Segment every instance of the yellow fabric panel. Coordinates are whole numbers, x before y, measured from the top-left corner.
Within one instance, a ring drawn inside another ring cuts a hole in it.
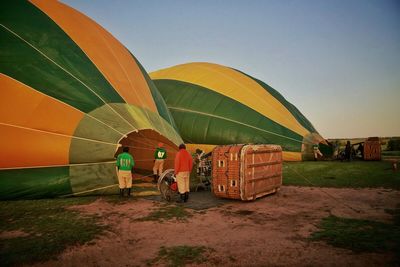
[[[268,92],[263,88],[254,80],[239,72],[227,67],[215,64],[207,63],[188,63],[150,73],[151,79],[169,79],[178,80],[195,84],[208,88],[242,103],[263,115],[293,131],[303,136],[309,133],[283,105]]]
[[[302,161],[302,153],[298,152],[291,152],[283,151],[283,161]]]
[[[198,144],[185,144],[187,148],[188,151],[192,154],[194,154],[196,151],[196,149],[200,149],[201,150],[205,152],[203,153],[208,153],[212,151],[216,146],[216,145]]]
[[[0,73],[0,86],[1,90],[0,105],[0,123],[3,123],[37,129],[69,135],[73,134],[77,126],[84,115],[82,112],[37,91],[28,86],[17,81],[5,75]]]
[[[192,154],[196,153],[196,149],[200,149],[202,150],[206,153],[211,152],[216,146],[217,145],[198,144],[186,144],[187,150]],[[302,161],[302,153],[298,152],[291,152],[283,151],[282,158],[283,156],[283,161]]]
[[[18,128],[0,124],[0,131],[1,135],[0,142],[1,151],[0,158],[0,168],[7,168],[28,167],[41,166],[64,165],[69,163],[69,149],[71,138],[25,129]]]
[[[31,2],[40,9],[62,28],[67,35],[80,47],[108,81],[127,103],[146,108],[157,113],[157,109],[146,81],[139,67],[129,52],[122,44],[103,28],[92,20],[74,9],[64,4],[57,1],[49,1],[31,0]]]

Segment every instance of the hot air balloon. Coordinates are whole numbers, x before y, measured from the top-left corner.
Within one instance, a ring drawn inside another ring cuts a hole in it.
[[[297,108],[286,100],[281,94],[265,83],[233,68],[211,63],[188,63],[152,72],[150,76],[164,98],[184,141],[190,143],[188,147],[192,150],[199,148],[205,151],[209,151],[217,145],[251,143],[280,144],[283,149],[283,158],[287,161],[298,161],[313,155],[311,145],[317,143],[326,144],[324,139],[320,136],[313,126]]]
[[[128,146],[135,159],[137,169],[151,170],[154,150],[159,142],[163,142],[166,149],[170,152],[168,165],[172,161],[178,145],[182,142],[172,118],[161,96],[143,68],[133,55],[117,40],[103,28],[85,15],[60,2],[31,0],[32,1],[5,1],[1,3],[0,16],[0,199],[52,197],[106,188],[117,183],[115,167],[115,157],[120,151],[122,146]]]

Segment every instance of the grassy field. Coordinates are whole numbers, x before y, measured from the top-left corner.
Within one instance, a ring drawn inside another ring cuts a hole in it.
[[[284,163],[283,170],[283,185],[289,185],[308,186],[346,188],[376,188],[381,187],[385,188],[400,189],[400,171],[394,172],[393,171],[389,162],[381,161],[354,161],[350,162],[330,161],[326,161],[310,162],[304,162]]]
[[[8,233],[10,237],[2,237],[0,245],[0,257],[2,266],[12,266],[48,260],[60,254],[66,247],[89,242],[104,231],[106,227],[99,224],[96,217],[84,217],[78,213],[65,209],[69,206],[74,205],[86,204],[95,200],[95,197],[82,197],[80,198],[55,199],[13,201],[0,201],[0,230],[1,234]]]
[[[28,200],[12,201],[0,201],[0,232],[1,236],[0,251],[1,266],[12,266],[48,260],[57,256],[70,246],[88,243],[108,229],[107,226],[101,225],[98,218],[94,216],[84,216],[67,208],[70,206],[92,203],[97,197],[77,197],[65,199]],[[337,162],[320,161],[310,162],[284,163],[283,174],[283,185],[297,185],[302,186],[367,188],[382,187],[400,190],[400,171],[394,173],[389,162],[365,162],[361,161],[345,162]],[[346,219],[331,216],[322,220],[318,231],[312,235],[311,240],[322,240],[332,245],[351,249],[355,251],[394,251],[399,252],[400,229],[399,222],[399,208],[393,212],[395,219],[395,224],[384,224],[375,222]],[[183,247],[161,248],[157,257],[150,264],[165,260],[172,265],[179,266],[189,263],[199,263],[204,262],[204,256],[210,251],[207,247]],[[137,220],[144,221],[148,220],[161,222],[172,218],[184,221],[191,216],[182,206],[165,205],[154,211],[146,217]],[[123,201],[114,194],[103,198],[109,202],[116,205]],[[180,262],[175,258],[184,258]]]
[[[344,218],[337,217],[332,215],[323,219],[318,226],[319,230],[311,234],[310,240],[315,241],[324,241],[333,246],[352,250],[357,253],[370,252],[380,253],[381,252],[392,252],[395,256],[393,266],[398,266],[400,263],[400,207],[394,210],[388,210],[387,212],[392,214],[395,217],[393,223],[384,223],[375,221]]]
[[[400,157],[400,151],[382,151],[382,156],[385,157]]]
[[[321,187],[350,188],[378,188],[380,187],[400,190],[400,171],[393,172],[390,163],[385,161],[371,162],[362,161],[344,162],[321,161],[319,162],[306,162],[284,163],[283,180],[284,185],[314,186]],[[315,232],[311,235],[310,240],[315,241],[323,241],[333,246],[352,250],[357,253],[366,252],[374,252],[379,253],[392,252],[396,257],[394,264],[396,267],[400,262],[400,206],[394,210],[387,210],[386,212],[392,214],[394,218],[393,223],[385,223],[373,221],[344,218],[333,216],[323,218],[318,226],[319,230]]]

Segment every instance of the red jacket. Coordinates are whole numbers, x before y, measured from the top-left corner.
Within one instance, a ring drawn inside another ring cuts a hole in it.
[[[180,172],[191,172],[193,165],[193,160],[191,156],[187,150],[185,149],[180,149],[175,158],[175,174],[177,174]]]

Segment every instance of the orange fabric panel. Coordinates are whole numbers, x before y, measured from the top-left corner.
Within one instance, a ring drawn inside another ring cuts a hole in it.
[[[0,124],[0,131],[1,135],[0,142],[1,151],[0,158],[0,168],[32,167],[37,166],[41,166],[64,165],[69,163],[69,149],[71,138],[52,134],[9,126]]]
[[[72,135],[80,121],[84,115],[82,112],[59,101],[43,94],[26,85],[19,82],[5,75],[0,73],[0,85],[1,91],[0,96],[0,123],[4,123],[19,126],[64,134],[68,135]]]
[[[157,109],[147,83],[139,67],[127,49],[107,31],[88,17],[68,6],[57,1],[49,1],[31,0],[31,2],[40,9],[61,27],[64,31],[84,52],[108,81],[127,103],[146,108],[157,113]]]

